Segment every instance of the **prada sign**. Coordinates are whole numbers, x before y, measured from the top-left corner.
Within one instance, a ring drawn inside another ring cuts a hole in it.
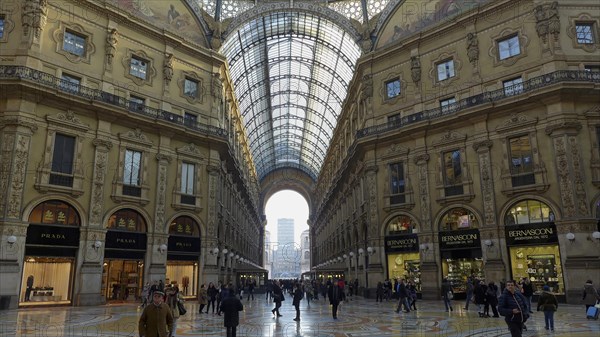
[[[122,231],[118,231],[108,230],[106,234],[106,248],[109,249],[145,250],[146,250],[147,238],[145,233],[130,232]]]
[[[181,236],[177,236],[171,235],[168,240],[168,252],[181,252],[194,253],[200,255],[200,237]]]
[[[506,241],[508,246],[517,245],[531,245],[538,244],[557,243],[558,239],[555,223],[542,223],[540,224],[516,225],[505,226],[505,231]]]
[[[79,227],[67,227],[43,225],[29,225],[27,231],[26,244],[53,246],[64,246],[79,247],[80,233]]]
[[[419,252],[418,235],[416,234],[410,234],[406,235],[385,236],[385,252]]]
[[[462,230],[443,232],[439,232],[439,242],[441,250],[460,249],[466,249],[481,248],[480,234],[478,229],[469,229],[467,230]]]

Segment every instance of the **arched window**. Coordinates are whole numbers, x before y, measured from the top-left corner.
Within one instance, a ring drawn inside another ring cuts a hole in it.
[[[409,234],[417,232],[416,225],[411,217],[404,215],[400,215],[395,217],[389,222],[387,227],[388,235]]]
[[[180,216],[175,219],[170,225],[169,230],[169,234],[174,235],[183,235],[188,236],[199,237],[200,235],[199,226],[195,220],[188,216]]]
[[[445,231],[459,230],[461,229],[478,228],[479,226],[477,218],[474,213],[467,209],[460,207],[450,209],[441,219],[440,230]]]
[[[524,200],[516,203],[510,207],[505,215],[504,222],[505,226],[536,223],[553,222],[555,221],[555,216],[550,207],[541,201],[529,199],[530,200]]]
[[[107,228],[112,229],[135,232],[146,232],[147,227],[144,218],[136,211],[132,209],[121,209],[117,211],[109,218]]]
[[[30,214],[28,220],[30,224],[51,224],[58,225],[81,226],[80,217],[76,210],[73,207],[66,203],[58,200],[50,200],[37,205]]]

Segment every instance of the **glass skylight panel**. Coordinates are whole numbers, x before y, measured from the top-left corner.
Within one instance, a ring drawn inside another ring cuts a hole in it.
[[[391,0],[371,0],[367,1],[367,6],[368,18],[370,19],[375,15],[383,11],[385,7],[389,2]]]
[[[361,0],[349,0],[345,1],[332,1],[328,3],[329,8],[339,13],[348,18],[354,19],[362,23],[363,22],[362,13],[362,9]]]
[[[216,6],[216,0],[192,0],[197,6],[203,9],[210,15],[214,17]]]
[[[221,20],[234,17],[243,12],[246,11],[254,6],[254,0],[222,0],[221,15]]]

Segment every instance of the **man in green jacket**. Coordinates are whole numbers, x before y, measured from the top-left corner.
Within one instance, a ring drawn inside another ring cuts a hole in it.
[[[153,302],[144,309],[139,320],[139,337],[169,337],[173,335],[173,317],[170,308],[164,302],[164,292],[160,291],[155,291],[153,294]]]

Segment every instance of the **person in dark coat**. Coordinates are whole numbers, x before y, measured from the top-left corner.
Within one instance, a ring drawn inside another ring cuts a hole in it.
[[[300,308],[299,310],[300,303],[301,299],[302,301],[303,292],[301,284],[298,281],[295,285],[293,295],[293,303],[292,303],[295,308],[296,312],[296,317],[292,320],[296,321],[300,321]]]
[[[243,305],[232,288],[230,288],[228,294],[227,298],[224,298],[221,302],[220,311],[224,313],[224,327],[226,327],[227,337],[236,337],[236,331],[239,324],[239,312],[243,310]]]
[[[545,323],[545,330],[549,330],[554,331],[554,312],[556,312],[558,307],[558,302],[556,296],[550,292],[550,288],[548,285],[544,285],[542,294],[539,297],[537,311],[544,311]]]
[[[339,304],[342,298],[342,292],[343,290],[339,288],[338,282],[339,281],[335,280],[328,290],[328,295],[330,303],[332,306],[332,315],[334,319],[337,319],[337,312]]]
[[[516,286],[515,281],[507,281],[505,290],[500,298],[498,308],[500,315],[505,316],[505,321],[508,327],[512,337],[522,337],[523,326],[529,315],[529,309],[527,305],[527,300],[523,294],[516,290]]]
[[[274,316],[275,314],[277,318],[283,316],[280,314],[279,309],[281,306],[284,299],[284,297],[282,289],[281,289],[279,281],[275,281],[273,284],[272,294],[275,304],[275,308],[271,310]]]
[[[523,294],[527,300],[528,302],[529,313],[533,313],[532,308],[532,299],[534,292],[533,286],[530,281],[529,278],[523,278],[523,282],[522,286],[523,290]]]
[[[487,286],[486,294],[485,296],[485,300],[484,317],[490,317],[489,312],[489,308],[491,307],[493,313],[493,317],[499,317],[497,309],[498,301],[497,293],[498,289],[494,282],[490,282]]]
[[[207,304],[206,313],[208,314],[212,303],[212,314],[216,313],[215,312],[215,303],[217,299],[219,292],[218,290],[212,282],[210,282],[207,289],[206,290],[207,300]],[[219,310],[216,311],[219,312]]]
[[[453,308],[451,304],[451,297],[453,297],[453,290],[452,286],[449,281],[445,278],[444,277],[441,287],[441,295],[444,301],[446,312],[451,311],[453,311]]]
[[[483,281],[478,281],[474,289],[475,304],[477,304],[479,317],[484,317],[484,306],[486,302],[486,295],[487,287]]]
[[[472,278],[469,277],[467,280],[466,287],[466,300],[464,310],[468,310],[470,302],[471,302],[474,292],[474,287]]]

